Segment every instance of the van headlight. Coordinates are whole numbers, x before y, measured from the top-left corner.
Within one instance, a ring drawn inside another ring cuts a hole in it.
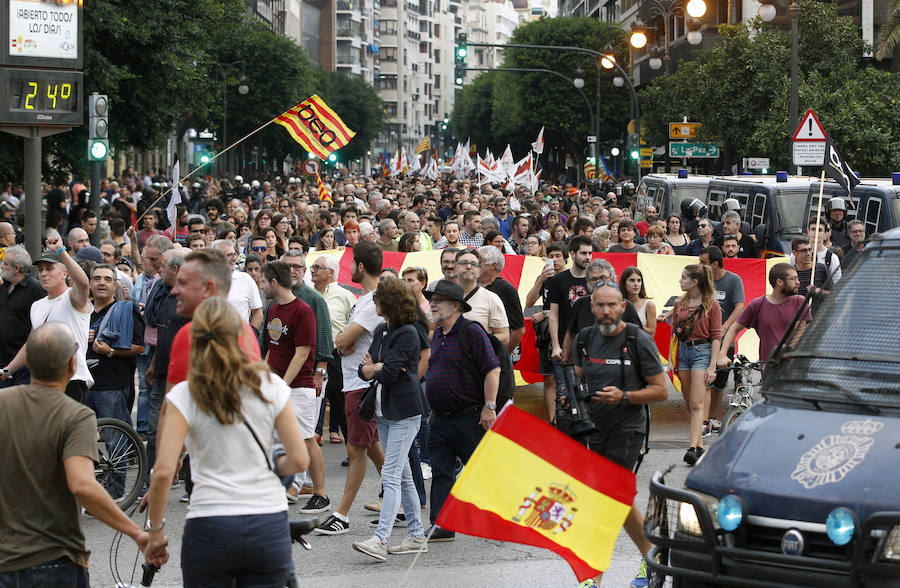
[[[695,508],[691,503],[685,502],[680,502],[678,522],[679,522],[679,530],[693,536],[702,536],[702,532],[697,514]]]
[[[826,531],[830,540],[837,545],[846,545],[853,539],[856,529],[856,516],[851,510],[845,507],[837,507],[828,514],[826,521]]]
[[[883,558],[890,561],[900,563],[900,526],[895,526],[889,534],[883,548]]]

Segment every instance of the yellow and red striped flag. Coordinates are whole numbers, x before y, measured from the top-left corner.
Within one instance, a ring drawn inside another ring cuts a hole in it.
[[[594,179],[596,176],[596,168],[593,162],[589,160],[587,160],[584,165],[584,169],[585,175],[587,179]]]
[[[429,137],[424,137],[420,142],[416,148],[415,153],[417,155],[430,149],[430,142]]]
[[[324,160],[332,152],[345,146],[355,136],[355,132],[348,128],[338,115],[316,94],[307,99],[277,117],[274,122],[284,127],[295,141],[302,145],[305,149]]]
[[[318,191],[320,202],[328,202],[330,206],[334,205],[333,199],[331,195],[326,187],[317,170],[316,175]]]
[[[436,521],[441,528],[482,537],[532,545],[553,550],[567,560],[580,582],[593,577],[609,566],[616,539],[634,500],[636,489],[634,473],[607,460],[540,420],[513,406],[507,406],[475,450],[455,484]]]

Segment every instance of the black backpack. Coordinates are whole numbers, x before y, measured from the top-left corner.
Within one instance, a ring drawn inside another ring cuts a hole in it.
[[[459,326],[460,342],[464,357],[474,370],[476,382],[483,382],[485,376],[479,372],[467,335],[469,324],[475,324],[485,333],[499,361],[501,370],[496,403],[498,411],[509,401],[513,399],[516,383],[512,359],[505,345],[497,337],[486,331],[480,323],[463,318]]]

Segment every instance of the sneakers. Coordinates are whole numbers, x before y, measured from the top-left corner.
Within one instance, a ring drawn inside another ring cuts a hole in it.
[[[393,546],[387,548],[388,553],[395,554],[410,554],[428,551],[427,543],[424,536],[420,538],[416,538],[410,535],[408,535],[400,544]]]
[[[344,467],[349,467],[349,457],[342,459],[341,466]]]
[[[646,588],[649,584],[648,568],[647,567],[646,560],[642,559],[639,568],[637,575],[631,583],[629,588]]]
[[[710,419],[705,421],[703,426],[702,435],[705,438],[710,437],[714,433],[719,433],[721,428],[721,424],[718,420],[714,419]]]
[[[690,447],[685,454],[683,459],[687,464],[691,466],[695,465],[700,458],[704,452],[703,448],[697,447]]]
[[[185,492],[180,498],[180,502],[185,503],[189,503],[190,499],[190,493]]]
[[[382,499],[378,499],[376,502],[372,503],[365,504],[364,507],[367,510],[380,513],[382,506]]]
[[[422,476],[424,480],[432,479],[432,468],[428,463],[422,462],[421,464]]]
[[[354,542],[352,545],[354,549],[380,561],[386,561],[387,549],[386,547],[377,536],[373,536],[368,539],[361,541]]]
[[[286,493],[286,498],[289,504],[296,504],[299,500],[299,491],[296,486],[292,484],[291,486],[287,488]]]
[[[450,531],[445,530],[433,524],[430,528],[425,531],[425,535],[429,543],[434,542],[447,542],[455,540],[455,533]]]
[[[315,529],[317,534],[333,535],[346,534],[349,530],[349,522],[345,522],[336,517],[333,513],[321,524]]]
[[[300,512],[310,514],[320,513],[326,511],[330,505],[330,500],[326,497],[317,494],[313,494],[308,501],[305,506],[300,509]]]
[[[407,521],[404,513],[398,513],[394,521],[394,527],[407,527]],[[369,526],[374,528],[378,526],[380,518],[375,518],[370,520]]]

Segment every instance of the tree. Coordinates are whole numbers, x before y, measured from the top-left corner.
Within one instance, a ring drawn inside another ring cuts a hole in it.
[[[356,134],[349,144],[338,152],[339,159],[343,162],[367,157],[372,143],[381,131],[384,124],[383,102],[374,87],[359,78],[351,78],[340,72],[323,72],[323,84],[319,94],[326,102]]]
[[[641,103],[644,116],[643,127],[648,143],[663,144],[668,140],[668,122],[687,118],[702,123],[700,139],[718,142],[723,150],[723,168],[744,157],[769,156],[775,169],[785,169],[790,161],[790,73],[790,38],[787,32],[755,21],[749,25],[719,26],[721,41],[713,50],[699,54],[696,61],[681,64],[676,74],[660,76],[640,91]],[[895,149],[900,137],[900,115],[896,106],[900,75],[863,67],[862,56],[866,48],[851,18],[837,17],[835,5],[804,0],[801,4],[799,31],[799,95],[800,114],[811,107],[855,170],[870,175],[884,175],[900,166],[900,153]],[[890,96],[886,101],[869,101],[866,96]]]
[[[878,61],[883,60],[888,54],[894,50],[900,40],[900,0],[892,0],[888,10],[888,18],[886,23],[882,26],[877,43],[877,48],[876,57]]]

